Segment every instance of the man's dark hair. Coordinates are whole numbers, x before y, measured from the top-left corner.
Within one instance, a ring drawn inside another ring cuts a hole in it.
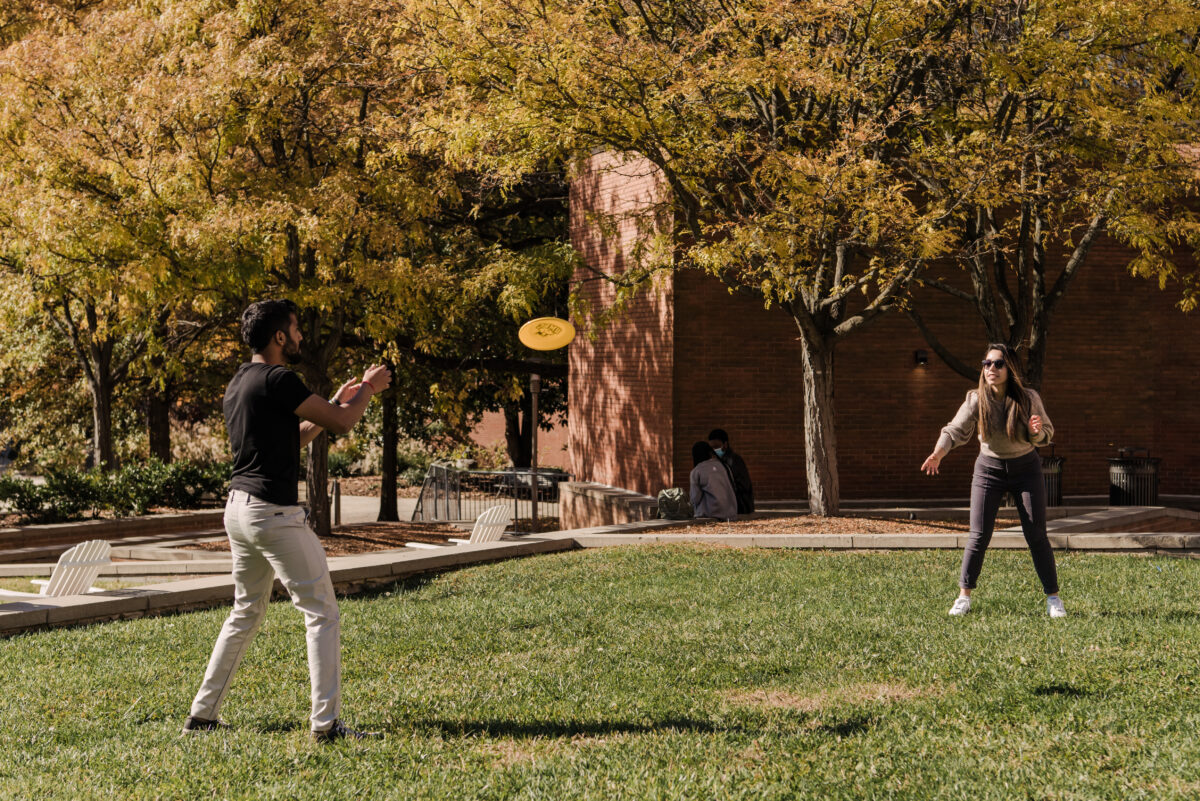
[[[273,299],[253,303],[243,311],[241,318],[241,335],[243,340],[255,354],[265,349],[277,331],[288,332],[293,314],[299,317],[299,308],[293,301],[284,299]]]
[[[724,429],[717,428],[709,432],[708,436],[708,440],[717,440],[728,443],[730,439]]]

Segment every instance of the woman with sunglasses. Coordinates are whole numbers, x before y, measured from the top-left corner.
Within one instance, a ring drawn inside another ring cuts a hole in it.
[[[1046,531],[1046,499],[1040,456],[1034,448],[1051,442],[1054,430],[1038,393],[1023,385],[1013,351],[1005,344],[990,344],[983,360],[978,389],[971,390],[952,421],[943,429],[935,449],[920,468],[929,475],[937,475],[942,458],[955,447],[965,444],[974,433],[980,443],[980,453],[975,463],[970,506],[970,537],[962,559],[959,596],[948,613],[953,616],[965,615],[971,609],[971,594],[976,585],[1002,499],[1009,491],[1015,496],[1023,532],[1046,596],[1048,614],[1055,619],[1067,615],[1059,595],[1055,561]]]

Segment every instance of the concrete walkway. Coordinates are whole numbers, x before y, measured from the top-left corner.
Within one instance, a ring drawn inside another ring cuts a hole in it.
[[[378,497],[351,496],[343,495],[341,499],[342,509],[341,524],[346,525],[369,522],[375,522],[378,518],[380,502]],[[398,516],[401,521],[407,521],[411,519],[417,499],[413,498],[397,498]]]
[[[369,587],[387,585],[409,576],[512,558],[584,548],[638,544],[700,542],[736,547],[773,547],[838,550],[956,549],[965,546],[967,534],[798,534],[746,535],[719,533],[717,521],[695,520],[692,525],[713,526],[714,533],[668,534],[657,530],[680,525],[680,521],[657,520],[508,538],[498,542],[475,545],[463,544],[420,550],[404,548],[329,559],[332,578],[340,593],[354,593]],[[232,601],[233,583],[228,574],[83,595],[0,602],[0,636],[51,626],[73,625],[227,605]],[[1199,513],[1156,507],[1097,510],[1051,521],[1048,525],[1052,545],[1059,549],[1174,555],[1192,557],[1200,556],[1200,533],[1094,533],[1095,528],[1131,525],[1165,516],[1200,521]],[[1019,526],[995,532],[991,548],[1026,548]],[[164,561],[159,563],[166,572],[184,573],[208,568],[212,558]]]

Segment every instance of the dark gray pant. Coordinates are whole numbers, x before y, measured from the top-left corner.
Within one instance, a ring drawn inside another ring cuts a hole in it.
[[[1017,500],[1017,509],[1025,538],[1031,553],[1035,568],[1046,594],[1058,593],[1055,559],[1046,532],[1046,499],[1040,455],[1035,451],[1014,459],[1001,459],[980,455],[976,460],[972,484],[970,512],[970,538],[963,557],[959,587],[970,589],[975,588],[993,531],[997,514],[1005,493],[1011,491]]]

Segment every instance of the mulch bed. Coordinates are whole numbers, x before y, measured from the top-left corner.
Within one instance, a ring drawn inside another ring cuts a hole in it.
[[[532,525],[532,520],[529,518],[521,518],[514,521],[508,530],[519,533],[528,533],[535,532],[539,533],[552,532],[561,530],[561,525],[558,517],[545,517],[539,516],[536,527]]]
[[[345,556],[403,547],[408,542],[443,544],[451,537],[467,538],[470,532],[448,524],[400,522],[373,522],[339,527],[329,536],[320,538],[328,556]],[[230,548],[227,540],[188,545],[186,549],[216,552],[228,552]],[[542,532],[559,530],[558,518],[539,518],[538,530]],[[518,520],[514,528],[518,531],[528,531],[530,520]]]
[[[345,556],[403,547],[407,542],[444,543],[451,537],[467,537],[469,532],[447,524],[422,524],[406,522],[391,522],[387,523],[373,522],[340,527],[330,536],[320,538],[328,556]],[[190,545],[188,549],[218,552],[228,552],[230,548],[227,540]]]

